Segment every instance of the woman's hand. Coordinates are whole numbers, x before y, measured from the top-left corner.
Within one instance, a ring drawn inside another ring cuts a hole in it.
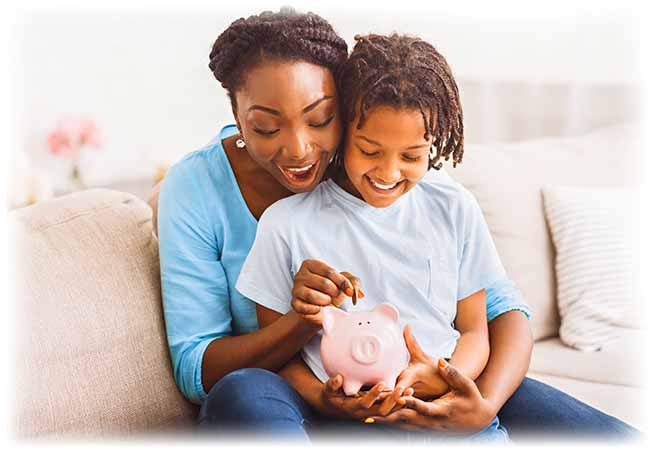
[[[486,427],[495,416],[497,412],[491,403],[483,397],[474,382],[443,360],[439,360],[439,373],[449,386],[450,391],[438,398],[429,402],[410,396],[401,397],[396,403],[404,407],[385,416],[378,415],[370,417],[377,423],[385,423],[409,430],[439,430],[460,434],[477,432]]]
[[[355,276],[347,272],[340,273],[323,262],[316,260],[304,260],[294,278],[291,303],[294,310],[306,320],[318,326],[322,326],[322,307],[330,305],[339,306],[343,303],[345,296],[352,297],[355,288],[360,288],[360,280]],[[364,297],[361,292],[360,297]]]
[[[402,372],[398,377],[393,394],[384,400],[379,410],[381,415],[386,415],[390,413],[398,403],[399,398],[403,396],[407,388],[413,388],[414,392],[413,397],[428,399],[439,396],[448,391],[449,385],[441,375],[438,366],[438,360],[430,357],[421,348],[417,342],[412,332],[410,325],[406,325],[403,332],[406,345],[410,355],[409,365]]]
[[[326,410],[323,413],[331,417],[346,419],[363,419],[373,415],[378,414],[378,409],[380,405],[380,401],[390,395],[390,391],[383,391],[384,387],[384,383],[379,383],[371,388],[369,391],[361,391],[355,396],[346,396],[341,388],[343,384],[343,378],[340,374],[329,379],[324,385],[322,393],[322,400]],[[412,394],[412,389],[408,392]]]

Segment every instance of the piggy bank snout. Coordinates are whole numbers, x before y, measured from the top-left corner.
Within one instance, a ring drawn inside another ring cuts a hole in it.
[[[382,351],[382,342],[376,335],[363,335],[352,340],[351,347],[351,357],[357,362],[364,365],[376,363],[379,359]]]

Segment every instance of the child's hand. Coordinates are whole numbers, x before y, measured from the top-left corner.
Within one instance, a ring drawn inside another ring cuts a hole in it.
[[[412,333],[410,325],[407,325],[404,330],[404,338],[410,354],[410,359],[409,364],[398,377],[395,388],[390,396],[386,398],[379,409],[380,415],[384,416],[395,410],[395,405],[401,405],[400,398],[406,396],[405,392],[408,388],[412,388],[414,392],[413,396],[420,398],[431,398],[440,396],[449,390],[448,384],[440,374],[437,359],[432,358],[423,351],[420,347]]]
[[[316,260],[305,260],[295,276],[291,302],[293,309],[305,319],[317,325],[322,326],[322,307],[330,305],[339,306],[343,303],[345,296],[351,297],[355,288],[360,288],[360,280],[355,276],[347,272],[340,273],[323,262]],[[360,298],[364,296],[361,292]]]
[[[346,396],[342,389],[343,382],[343,378],[340,374],[329,379],[323,386],[323,390],[321,394],[325,409],[322,413],[330,417],[348,419],[363,419],[372,415],[377,415],[381,400],[386,398],[392,393],[388,391],[382,391],[384,387],[383,383],[379,383],[367,391],[361,391],[355,396]]]

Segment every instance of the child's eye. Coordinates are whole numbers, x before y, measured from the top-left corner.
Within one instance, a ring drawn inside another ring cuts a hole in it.
[[[326,126],[334,119],[334,115],[332,115],[325,120],[325,121],[318,123],[308,125],[314,128],[321,128]]]
[[[405,155],[402,157],[407,161],[413,162],[416,161],[420,160],[423,157],[421,156],[412,157]]]
[[[359,147],[358,148],[359,150],[363,155],[371,157],[374,156],[378,155],[379,153],[378,151],[372,152],[368,152]]]

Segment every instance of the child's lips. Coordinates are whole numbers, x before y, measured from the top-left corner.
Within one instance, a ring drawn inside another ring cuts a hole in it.
[[[393,193],[404,181],[404,180],[388,184],[385,184],[378,182],[367,176],[366,177],[369,184],[373,189],[375,191],[379,193],[384,195]]]

